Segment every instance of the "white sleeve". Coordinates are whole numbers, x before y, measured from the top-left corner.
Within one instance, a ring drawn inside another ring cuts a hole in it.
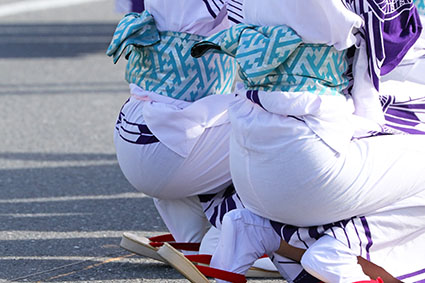
[[[286,25],[294,29],[304,42],[309,43],[319,43],[333,46],[339,50],[345,49],[356,43],[354,32],[363,25],[363,21],[361,17],[346,8],[341,0],[265,0],[261,1],[255,0],[244,0],[243,9],[244,22],[248,24],[261,25]]]

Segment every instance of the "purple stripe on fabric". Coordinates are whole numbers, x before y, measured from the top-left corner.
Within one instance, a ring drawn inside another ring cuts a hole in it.
[[[310,227],[308,230],[309,236],[314,239],[318,240],[321,237],[322,233],[321,235],[318,231],[318,227],[316,226],[314,227]]]
[[[242,201],[237,193],[236,194],[237,199],[238,197],[239,202],[242,206],[242,208],[245,208]],[[278,234],[279,234],[279,233],[278,232]]]
[[[123,121],[130,125],[134,126],[145,125],[143,124],[137,123],[128,121],[127,119],[123,119]]]
[[[359,240],[360,252],[360,256],[362,256],[362,241],[359,233],[355,223],[354,220],[355,219],[354,217],[351,221],[355,230],[356,233]]]
[[[220,206],[220,215],[219,220],[221,224],[223,219],[223,218],[225,214],[228,210],[227,203],[225,199],[224,202],[223,200]]]
[[[337,238],[333,228],[332,226],[330,229],[332,233],[334,238],[336,239]]]
[[[212,0],[213,4],[215,5],[218,10],[221,10],[220,6],[218,5],[217,4],[214,0]]]
[[[415,272],[414,272],[404,275],[397,277],[397,279],[402,280],[416,276],[423,274],[425,274],[425,268],[420,270],[419,270]],[[420,280],[422,281],[414,281],[417,282],[424,282],[424,280]]]
[[[389,121],[394,121],[392,122],[399,121],[396,123],[400,123],[408,125],[412,125],[412,126],[417,124],[417,122],[414,122],[406,120],[407,119],[415,121],[419,121],[420,119],[418,118],[414,112],[400,110],[394,109],[390,106],[385,113],[386,114],[387,114],[385,118],[387,118],[388,116]],[[405,120],[400,120],[400,119],[404,119]],[[395,117],[390,117],[393,116]]]
[[[208,0],[203,0],[204,4],[205,4],[208,11],[214,19],[215,18],[216,18],[217,15],[215,13],[209,3]]]
[[[248,90],[246,93],[246,97],[250,100],[252,101],[252,90]]]
[[[321,281],[319,280],[308,273],[303,269],[300,273],[293,281],[295,283],[317,283]]]
[[[138,132],[130,131],[124,128],[123,128],[122,124],[120,127],[120,131],[122,131],[128,134],[137,135],[142,135],[142,133]]]
[[[145,9],[144,0],[131,0],[131,11],[134,12],[140,13],[144,11]]]
[[[254,90],[256,91],[253,91],[252,96],[253,101],[264,109],[264,108],[260,101],[258,93],[259,93],[258,90]]]
[[[210,201],[218,194],[200,194],[202,195],[198,195],[198,197],[201,203],[205,203]]]
[[[227,204],[227,209],[226,213],[233,210],[237,208],[236,203],[233,198],[232,195],[230,198],[229,196],[226,200]]]
[[[237,24],[240,24],[242,22],[230,16],[228,16],[228,19],[233,22]]]
[[[390,124],[386,124],[386,126],[403,132],[406,133],[414,135],[424,135],[425,133],[425,132],[418,130],[410,128],[405,128],[398,126]]]
[[[207,212],[211,207],[214,203],[215,202],[211,201],[208,206],[204,209],[204,212]]]
[[[385,120],[391,124],[393,124],[392,123],[397,125],[402,126],[408,127],[409,126],[413,127],[419,124],[418,122],[413,122],[396,117],[391,116],[387,115],[385,115]]]
[[[233,8],[237,9],[238,11],[242,11],[242,9],[238,7],[237,6],[232,4],[229,2],[228,5]]]
[[[297,236],[300,242],[301,241],[303,243],[307,250],[309,247],[306,242],[302,239],[300,234],[299,231],[299,227],[297,230]]]
[[[120,137],[125,141],[129,143],[143,145],[155,143],[159,142],[159,140],[154,136],[141,136],[135,141],[130,140],[124,137],[120,134]]]
[[[129,131],[125,129],[122,126],[121,128],[128,133],[135,134],[153,135],[153,134],[147,126],[148,125],[135,123],[134,122],[130,122],[126,119],[123,119],[124,122],[129,125],[136,126],[139,130],[141,132],[135,132]]]
[[[370,261],[370,249],[373,244],[372,238],[369,226],[367,221],[365,217],[363,216],[364,217],[360,217],[365,233],[366,239],[367,237],[368,242],[366,246],[366,259]]]
[[[351,248],[351,243],[349,238],[345,227],[343,229],[347,242],[348,248],[352,249]]]
[[[381,103],[381,105],[384,112],[385,112],[388,107],[392,104],[394,104],[395,98],[394,96],[382,96],[380,97]]]
[[[393,108],[399,108],[406,109],[406,111],[408,111],[407,109],[421,110],[425,110],[425,101],[422,99],[418,100],[412,100],[408,102],[402,103],[396,103],[390,106]],[[417,101],[420,101],[418,104]]]
[[[279,264],[300,264],[298,262],[289,260],[290,261],[278,261]]]
[[[214,211],[210,219],[209,220],[212,225],[216,226],[216,222],[218,214],[218,206],[216,206],[215,208],[214,206]]]
[[[282,235],[285,241],[289,243],[290,240],[294,234],[295,233],[297,232],[298,228],[294,226],[290,225],[284,225],[284,226],[282,230]]]

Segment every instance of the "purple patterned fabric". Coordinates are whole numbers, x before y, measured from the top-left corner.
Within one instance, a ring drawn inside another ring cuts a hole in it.
[[[425,135],[425,123],[424,119],[425,115],[425,97],[423,98],[413,99],[405,101],[397,101],[395,96],[381,96],[381,105],[382,105],[387,127],[388,132],[393,131],[396,133],[407,134],[418,134]]]
[[[369,63],[369,69],[375,88],[379,91],[379,78],[393,70],[401,61],[407,52],[420,36],[422,30],[422,26],[419,14],[412,0],[386,0],[382,1],[374,0],[342,0],[346,5],[350,9],[363,18],[365,22],[364,28],[360,31],[367,44],[368,49]]]
[[[131,11],[134,12],[140,13],[145,10],[144,4],[144,0],[131,0]]]

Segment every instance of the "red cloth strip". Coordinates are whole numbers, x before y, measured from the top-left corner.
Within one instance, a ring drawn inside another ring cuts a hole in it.
[[[198,254],[200,255],[186,255],[185,257],[191,261],[194,262],[209,265],[212,257],[212,255],[202,254]]]
[[[200,243],[187,243],[173,242],[169,242],[170,245],[179,250],[192,251],[199,251],[200,245]],[[150,242],[149,244],[153,247],[160,247],[165,243],[161,242]]]
[[[246,277],[243,275],[218,269],[200,265],[196,265],[196,266],[200,272],[204,274],[206,276],[224,280],[235,283],[243,283],[247,282]]]
[[[175,241],[174,236],[173,238],[172,234],[165,234],[161,235],[155,236],[149,238],[150,241],[155,242],[168,242]]]

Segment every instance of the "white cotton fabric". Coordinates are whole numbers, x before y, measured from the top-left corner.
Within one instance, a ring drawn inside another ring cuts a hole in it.
[[[353,77],[354,81],[352,91],[352,96],[355,108],[354,114],[365,118],[380,124],[384,124],[385,120],[379,98],[379,94],[374,86],[369,73],[368,57],[366,47],[366,42],[362,39],[361,39],[356,50],[353,66]]]
[[[357,262],[357,256],[346,246],[334,238],[327,236],[323,236],[308,249],[303,256],[301,262],[304,269],[312,275],[323,282],[344,283],[350,283],[354,282],[367,281],[371,280],[370,276],[365,275],[361,267]]]
[[[366,130],[379,130],[379,124],[384,123],[384,116],[380,105],[379,96],[368,74],[368,63],[364,41],[354,35],[364,23],[360,16],[347,9],[340,0],[323,1],[309,0],[299,0],[295,1],[287,0],[268,0],[264,1],[246,0],[243,7],[243,12],[245,17],[244,22],[257,25],[286,25],[294,29],[304,42],[324,44],[332,46],[339,50],[347,49],[355,44],[359,47],[354,65],[354,84],[352,93],[354,108],[349,111],[357,116],[350,117],[361,122],[361,129],[349,129],[349,123],[345,123],[346,127],[338,129],[334,128],[333,132],[337,132],[341,135],[340,139],[345,139],[350,130],[360,132],[353,135],[364,135],[364,126],[369,123]],[[330,122],[337,114],[332,113],[325,109],[327,119],[322,113],[322,120],[313,121],[320,134],[316,130],[311,128],[329,143],[336,151],[342,151],[342,141],[331,141],[337,137],[329,138],[320,128],[325,127],[329,129],[336,126],[335,122]],[[343,110],[335,106],[332,111],[347,111],[346,105]],[[302,111],[309,114],[310,109],[308,104]],[[366,123],[365,119],[371,120]],[[357,119],[358,116],[364,119]],[[310,113],[316,117],[315,113]],[[342,120],[340,124],[344,124]]]
[[[330,223],[357,215],[363,215],[425,190],[425,164],[419,161],[425,158],[425,136],[384,136],[350,141],[346,151],[338,154],[303,122],[294,118],[266,112],[260,106],[242,98],[231,106],[229,112],[232,128],[230,151],[230,168],[235,187],[245,206],[258,215],[280,222],[302,227]]]
[[[302,119],[308,127],[336,152],[341,153],[345,152],[352,138],[367,136],[370,131],[381,131],[380,124],[357,115],[353,115],[354,109],[353,101],[343,96],[321,96],[308,92],[273,92],[259,91],[258,94],[262,106],[269,112],[280,115],[287,116],[296,116]],[[247,91],[240,88],[239,92],[245,93]]]
[[[258,25],[286,25],[294,29],[304,42],[309,43],[319,43],[334,46],[337,50],[342,50],[352,46],[356,43],[355,31],[363,25],[363,20],[357,15],[346,8],[340,0],[329,0],[325,1],[311,0],[265,0],[261,1],[255,0],[244,0],[243,8],[244,22],[249,24]]]
[[[218,16],[214,19],[208,11],[204,3],[199,0],[149,0],[145,0],[145,9],[154,17],[158,30],[163,31],[172,31],[190,33],[205,36],[213,34],[230,26],[230,22],[227,17],[227,10],[225,6],[221,11]]]
[[[324,282],[354,282],[367,279],[357,264],[357,256],[361,256],[366,259],[381,267],[395,277],[399,277],[404,282],[418,282],[425,279],[425,231],[425,193],[421,193],[364,216],[364,224],[357,218],[351,221],[343,228],[335,228],[325,236],[314,242],[303,256],[301,264],[308,272]],[[368,232],[364,231],[367,226]]]
[[[181,156],[186,158],[190,154],[205,130],[209,128],[218,126],[229,123],[227,109],[229,104],[236,99],[233,95],[214,95],[208,96],[194,102],[189,102],[178,100],[151,92],[146,91],[134,84],[130,84],[131,94],[138,99],[146,102],[143,107],[143,116],[149,128],[156,137],[166,146]]]
[[[210,267],[245,275],[248,270],[254,263],[254,262],[265,254],[271,254],[279,248],[281,239],[274,231],[269,221],[254,214],[245,209],[235,209],[225,214],[223,219],[221,232],[217,248],[211,260]],[[222,283],[227,281],[216,279],[216,282]]]
[[[196,143],[191,149],[187,156],[183,157],[161,142],[144,145],[130,143],[122,139],[115,130],[115,143],[118,162],[125,176],[136,189],[152,197],[167,199],[176,199],[206,193],[215,193],[227,187],[231,182],[228,157],[229,151],[230,124],[226,122],[203,130],[202,134],[196,139]],[[129,101],[123,107],[121,111],[127,120],[134,123],[151,125],[144,120],[144,110],[145,106],[151,107],[151,101],[140,100],[132,96]],[[161,109],[169,107],[172,114],[176,105],[156,102],[155,105]],[[165,115],[155,117],[165,125],[173,122]],[[178,106],[180,102],[185,105],[189,103],[182,101],[175,101]],[[168,136],[169,140],[173,139],[172,132]],[[184,127],[181,127],[182,132],[181,136],[184,136]]]
[[[202,207],[197,196],[185,198],[174,200],[154,198],[154,204],[169,231],[177,242],[200,243],[210,225],[203,212]],[[193,254],[193,252],[183,251],[187,254]]]

